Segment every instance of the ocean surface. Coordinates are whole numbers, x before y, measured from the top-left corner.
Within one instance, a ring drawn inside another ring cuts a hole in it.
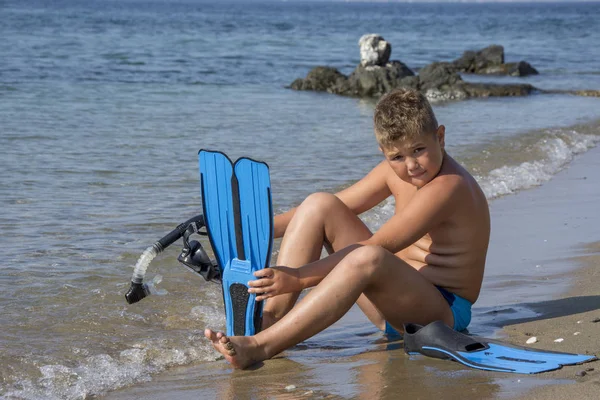
[[[530,83],[541,89],[600,89],[600,3],[517,4],[395,4],[266,2],[211,3],[189,0],[28,0],[5,0],[0,3],[0,231],[0,398],[14,399],[83,399],[144,382],[175,366],[194,366],[217,358],[201,335],[204,327],[222,328],[224,319],[220,289],[181,267],[176,260],[180,245],[174,245],[149,264],[147,281],[161,274],[164,296],[152,296],[130,307],[124,299],[135,263],[141,252],[181,222],[201,212],[197,159],[199,148],[219,149],[234,159],[245,154],[270,164],[275,209],[280,212],[298,204],[310,192],[339,190],[358,180],[382,159],[371,132],[374,101],[290,90],[285,87],[317,65],[330,65],[349,75],[359,61],[358,39],[365,33],[379,33],[392,44],[392,56],[416,70],[434,61],[447,61],[492,44],[504,45],[507,62],[525,60],[541,72],[536,76],[521,78],[464,76],[466,80]],[[600,141],[600,99],[556,94],[538,94],[520,98],[493,98],[433,104],[439,121],[446,126],[448,151],[475,175],[493,205],[494,199],[543,184]],[[485,297],[475,305],[474,330],[484,330],[485,314],[510,309],[510,304],[527,298],[530,302],[550,294],[527,290],[532,274],[515,264],[509,277],[495,261],[488,264],[484,287]],[[345,352],[363,352],[365,334],[380,338],[374,327],[353,323],[343,327]],[[374,230],[391,214],[394,205],[388,201],[362,216]],[[324,333],[303,349],[304,354],[329,345],[331,337]],[[338,339],[343,329],[335,326],[326,331]]]

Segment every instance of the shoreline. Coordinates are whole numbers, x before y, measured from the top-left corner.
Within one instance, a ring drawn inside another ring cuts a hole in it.
[[[582,266],[575,273],[572,286],[568,292],[552,300],[541,303],[538,310],[543,315],[535,320],[504,326],[503,332],[507,334],[510,342],[523,345],[527,339],[534,336],[539,340],[530,347],[558,351],[600,355],[600,242],[594,242],[582,249],[587,254],[571,259]],[[543,374],[543,378],[557,381],[535,388],[514,398],[519,400],[568,399],[575,397],[579,399],[596,399],[599,393],[600,381],[600,362],[596,361],[579,365],[567,367]],[[553,341],[560,338],[565,339],[559,343]]]
[[[512,249],[520,258],[529,252],[532,241],[530,235],[549,256],[544,258],[537,254],[530,260],[539,263],[535,268],[540,267],[539,286],[528,282],[534,301],[517,301],[517,306],[529,309],[535,315],[523,315],[491,323],[499,327],[502,340],[539,349],[575,353],[600,355],[600,226],[596,222],[597,201],[600,197],[600,177],[595,172],[600,168],[600,146],[596,146],[576,159],[544,186],[523,193],[522,199],[534,207],[536,215],[530,219],[523,216],[522,229],[516,234],[524,240],[518,246],[526,250]],[[600,360],[580,365],[567,366],[555,371],[512,379],[506,391],[510,398],[521,400],[564,399],[594,399],[598,397],[600,382]],[[533,344],[526,344],[527,340],[535,335],[538,341]],[[550,295],[540,296],[544,287],[551,290]],[[530,230],[530,221],[538,221],[537,226]],[[507,196],[505,204],[512,204]]]

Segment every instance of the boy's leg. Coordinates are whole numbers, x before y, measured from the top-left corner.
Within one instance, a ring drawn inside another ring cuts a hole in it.
[[[314,335],[332,324],[344,315],[363,293],[393,326],[401,327],[403,323],[411,322],[426,324],[435,320],[442,320],[451,327],[453,323],[453,316],[448,304],[438,290],[417,271],[393,254],[377,246],[363,246],[348,254],[303,300],[278,322],[252,337],[234,337],[230,338],[206,329],[205,334],[213,343],[214,347],[224,355],[235,367],[242,368],[271,357],[292,346]]]
[[[369,238],[373,235],[366,226],[341,200],[332,194],[326,193],[316,193],[307,197],[305,201],[298,207],[286,230],[280,249],[277,261],[277,265],[296,268],[319,259],[324,245],[330,252],[339,250],[347,246]],[[263,329],[267,328],[281,318],[292,309],[300,293],[296,292],[277,296],[266,301],[263,311]],[[385,323],[375,307],[363,296],[359,301],[359,305],[371,320],[379,327]]]

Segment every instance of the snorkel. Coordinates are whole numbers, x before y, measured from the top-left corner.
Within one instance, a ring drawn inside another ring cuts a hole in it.
[[[141,300],[154,292],[151,284],[147,284],[143,283],[147,268],[152,260],[160,253],[183,236],[183,242],[184,246],[177,260],[191,270],[199,274],[207,281],[219,282],[221,277],[220,270],[216,262],[211,261],[198,240],[188,240],[192,234],[207,235],[207,233],[199,230],[205,226],[204,216],[200,214],[182,223],[143,252],[136,263],[131,281],[131,285],[125,296],[127,303],[132,304]]]

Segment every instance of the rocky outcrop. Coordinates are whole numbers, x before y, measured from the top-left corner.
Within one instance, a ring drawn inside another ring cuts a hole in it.
[[[359,43],[361,58],[360,63],[348,77],[333,67],[321,66],[312,69],[305,78],[295,80],[290,87],[296,90],[322,91],[340,95],[360,97],[377,97],[396,88],[402,87],[420,90],[431,100],[443,100],[464,99],[472,97],[513,96],[525,96],[538,89],[528,84],[507,84],[473,83],[463,81],[460,72],[477,73],[505,73],[511,75],[519,74],[525,75],[531,66],[525,62],[504,64],[504,50],[502,46],[491,46],[478,52],[467,52],[459,59],[452,62],[434,62],[421,69],[418,75],[402,62],[397,60],[390,61],[391,45],[378,35],[370,34],[360,38]]]
[[[524,61],[513,63],[505,63],[504,52],[503,46],[497,45],[492,45],[478,51],[465,51],[461,57],[453,61],[452,64],[458,72],[492,75],[501,75],[520,76],[535,75],[539,72],[528,63]]]
[[[311,70],[305,79],[298,79],[293,82],[290,87],[296,90],[304,90],[323,91],[341,95],[361,97],[372,97],[379,96],[397,87],[409,87],[418,88],[418,82],[413,71],[400,61],[389,61],[392,46],[379,35],[369,34],[360,38],[359,43],[361,58],[361,62],[349,76],[344,75],[335,68],[320,66]]]
[[[344,86],[338,88],[337,94],[365,97],[379,96],[397,87],[404,86],[410,86],[412,81],[411,78],[416,74],[404,64],[399,61],[392,61],[383,66],[369,66],[365,67],[361,65],[357,66],[348,79]]]
[[[463,99],[471,97],[515,96],[522,96],[527,95],[536,90],[532,85],[526,84],[504,84],[478,83],[464,82],[451,63],[441,62],[437,62],[429,65],[422,69],[419,73],[419,84],[418,88],[425,93],[430,100],[450,100]]]
[[[300,90],[325,91],[331,93],[341,95],[361,97],[372,97],[379,96],[397,87],[409,87],[418,88],[417,80],[409,79],[414,76],[414,72],[401,62],[397,61],[393,61],[384,66],[372,66],[364,67],[360,64],[350,76],[346,76],[334,68],[321,66],[317,67],[310,71],[305,79],[297,79],[289,86],[293,89]]]

